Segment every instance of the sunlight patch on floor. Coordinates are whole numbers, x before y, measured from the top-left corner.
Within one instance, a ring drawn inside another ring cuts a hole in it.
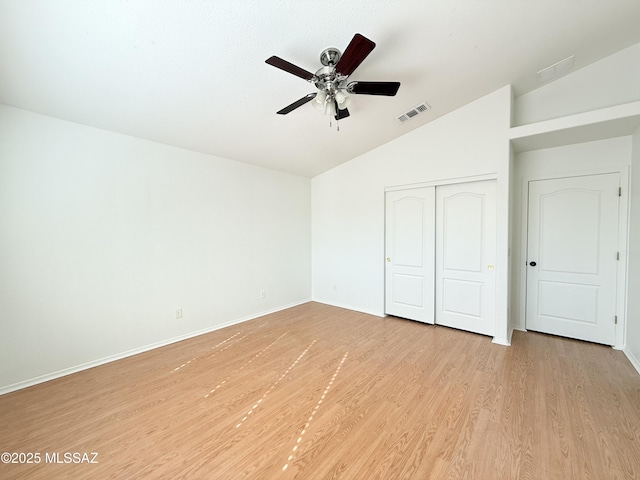
[[[258,353],[251,359],[241,367],[235,370],[227,377],[221,382],[217,386],[204,396],[204,398],[207,398],[223,385],[224,385],[229,378],[238,373],[248,366],[281,339],[289,333],[287,331]]]
[[[289,463],[292,462],[305,433],[309,427],[322,403],[325,399],[328,393],[337,377],[338,374],[345,362],[349,352],[347,351],[344,355],[332,377],[314,408],[310,416],[304,426],[303,426],[290,455],[287,460],[287,463],[283,466],[282,471],[286,471],[289,467]]]
[[[290,372],[301,360],[311,347],[315,344],[317,340],[315,338],[307,347],[298,357],[280,376],[254,405],[247,413],[243,419],[236,425],[236,428],[239,428],[257,408],[264,400],[268,395]]]

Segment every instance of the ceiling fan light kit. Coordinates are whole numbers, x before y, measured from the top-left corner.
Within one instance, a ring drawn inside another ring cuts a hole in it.
[[[314,73],[308,71],[276,56],[268,58],[265,62],[314,84],[318,91],[307,95],[277,112],[278,114],[285,115],[311,101],[314,107],[338,121],[349,116],[350,94],[395,96],[400,86],[400,82],[373,82],[353,81],[347,83],[347,79],[370,53],[376,47],[374,42],[357,33],[350,42],[343,55],[337,48],[327,48],[320,53],[320,61],[323,66]]]

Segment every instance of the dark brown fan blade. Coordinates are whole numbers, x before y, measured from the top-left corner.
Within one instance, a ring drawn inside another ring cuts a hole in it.
[[[339,109],[337,101],[335,101],[335,109],[337,113],[336,114],[334,118],[337,120],[342,120],[340,119],[346,118],[350,116],[350,114],[347,108],[343,109]]]
[[[382,82],[360,81],[350,82],[347,87],[347,91],[354,94],[376,95],[391,96],[395,96],[400,86],[400,82]]]
[[[353,38],[347,47],[336,65],[336,71],[345,76],[351,75],[362,62],[371,52],[377,44],[358,33]]]
[[[309,81],[314,77],[313,73],[305,70],[291,63],[276,56],[273,56],[266,60],[266,63],[283,70],[287,72]]]
[[[277,112],[277,114],[285,115],[296,109],[301,106],[307,103],[316,97],[317,93],[311,93],[284,108]]]

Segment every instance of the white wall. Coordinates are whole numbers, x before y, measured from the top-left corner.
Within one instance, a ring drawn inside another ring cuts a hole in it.
[[[599,109],[640,100],[640,44],[636,44],[557,80],[516,98],[514,105],[514,125],[521,125]]]
[[[435,182],[480,175],[495,175],[498,180],[498,223],[497,306],[499,320],[496,337],[506,342],[508,274],[507,262],[508,240],[509,150],[507,136],[510,119],[511,87],[505,87],[353,160],[316,177],[312,181],[313,298],[318,301],[378,315],[384,315],[384,187],[430,182]]]
[[[628,301],[627,310],[627,322],[628,322],[625,351],[640,373],[640,297],[638,293],[640,289],[640,128],[633,136],[631,188],[630,216],[631,220],[630,224],[629,241],[630,246],[629,251]]]
[[[311,299],[310,179],[303,178],[71,123],[0,105],[0,393],[127,354]],[[175,319],[175,309],[183,308],[183,319]],[[259,291],[265,289],[267,297],[260,300]]]

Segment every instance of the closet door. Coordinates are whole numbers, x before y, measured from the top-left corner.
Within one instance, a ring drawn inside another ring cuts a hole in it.
[[[495,277],[496,239],[496,189],[494,180],[439,186],[436,191],[436,251],[435,320],[436,324],[452,327],[491,336],[495,334]]]
[[[397,191],[387,192],[385,202],[385,310],[387,314],[433,324],[434,320],[434,290],[435,186]]]

